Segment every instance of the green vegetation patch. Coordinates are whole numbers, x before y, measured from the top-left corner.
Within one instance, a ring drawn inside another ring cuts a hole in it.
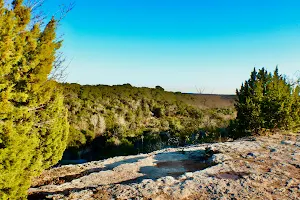
[[[235,114],[233,106],[233,97],[227,99],[222,96],[210,95],[206,95],[205,98],[209,98],[210,105],[205,106],[201,95],[166,92],[162,87],[158,86],[155,88],[143,88],[133,87],[129,84],[112,86],[98,85],[94,86],[74,84],[61,84],[64,88],[65,100],[65,104],[69,111],[69,120],[71,127],[71,131],[69,141],[69,150],[73,148],[72,154],[68,150],[65,155],[65,159],[76,158],[84,158],[88,160],[99,159],[117,155],[125,155],[143,152],[148,152],[172,145],[182,145],[200,142],[209,136],[210,138],[215,137],[219,138],[219,128],[226,127]],[[89,132],[89,139],[85,140],[83,132]],[[223,102],[218,108],[210,102],[218,103]],[[77,154],[74,156],[74,147],[76,150]]]

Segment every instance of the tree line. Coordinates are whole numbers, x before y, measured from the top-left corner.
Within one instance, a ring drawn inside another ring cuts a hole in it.
[[[155,88],[142,88],[134,87],[129,84],[110,86],[100,85],[94,86],[74,84],[67,84],[61,84],[64,89],[65,99],[65,104],[69,112],[70,133],[68,143],[68,147],[64,157],[66,159],[76,159],[83,158],[89,160],[96,160],[110,156],[123,155],[152,151],[166,146],[168,142],[163,140],[172,138],[177,140],[179,145],[198,143],[208,138],[212,140],[219,136],[217,129],[223,128],[227,126],[229,122],[228,118],[233,118],[234,114],[233,103],[230,107],[210,108],[199,108],[191,102],[199,101],[195,95],[167,92],[162,87],[158,86]],[[206,137],[199,137],[200,131],[205,132]],[[144,142],[140,145],[142,137]],[[148,140],[152,140],[146,145]],[[114,154],[111,149],[115,150]]]

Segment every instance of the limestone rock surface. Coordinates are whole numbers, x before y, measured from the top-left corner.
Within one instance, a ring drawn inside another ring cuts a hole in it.
[[[35,178],[29,191],[29,199],[80,199],[84,200],[97,199],[220,199],[300,199],[300,134],[284,135],[278,135],[258,137],[254,140],[245,138],[230,142],[194,145],[182,148],[170,148],[146,154],[116,157],[104,160],[75,165],[68,165],[47,170],[39,177]],[[206,151],[209,147],[214,153],[209,157],[206,156]]]

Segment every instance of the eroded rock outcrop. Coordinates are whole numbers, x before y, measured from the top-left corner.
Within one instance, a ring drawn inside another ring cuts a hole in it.
[[[268,137],[246,138],[231,142],[195,145],[183,148],[170,148],[146,154],[131,156],[110,158],[106,160],[76,165],[63,166],[45,171],[41,176],[35,179],[29,192],[29,199],[156,199],[272,199],[300,199],[300,137],[298,133],[293,135],[276,135]]]

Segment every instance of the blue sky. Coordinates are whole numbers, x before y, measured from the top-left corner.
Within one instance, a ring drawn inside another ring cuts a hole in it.
[[[271,71],[278,65],[281,72],[291,77],[300,67],[300,1],[276,0],[253,1],[194,0],[93,0],[87,1],[77,0],[75,7],[62,22],[58,32],[64,33],[64,44],[63,51],[71,62],[69,66],[67,82],[76,82],[82,84],[120,84],[129,83],[135,86],[143,86],[152,87],[159,85],[170,91],[197,92],[196,87],[203,89],[205,93],[233,94],[243,81],[248,78],[253,67],[265,67]],[[50,14],[55,13],[60,4],[66,4],[73,0],[48,0],[43,8]]]

